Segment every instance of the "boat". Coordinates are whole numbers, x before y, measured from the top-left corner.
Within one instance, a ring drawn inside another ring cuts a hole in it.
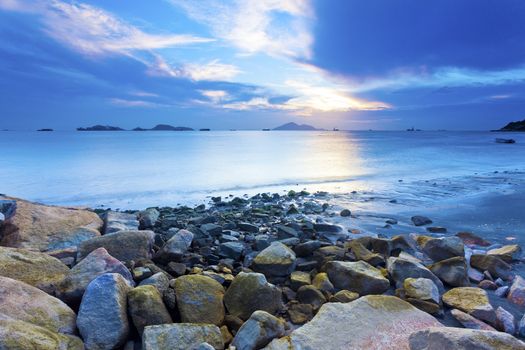
[[[333,128],[333,131],[340,131],[339,128]]]
[[[496,138],[496,143],[511,144],[513,144],[517,142],[513,139]]]
[[[270,131],[270,129],[268,128],[263,128],[262,131]]]
[[[199,131],[209,131],[212,129],[206,128],[203,128],[199,129]]]

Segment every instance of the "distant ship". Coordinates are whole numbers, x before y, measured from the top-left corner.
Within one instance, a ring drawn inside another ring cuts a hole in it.
[[[268,128],[263,128],[262,131],[270,131],[270,129]]]
[[[416,129],[413,127],[406,130],[407,131],[412,132],[417,131],[421,131],[421,129]]]
[[[517,142],[513,139],[496,138],[496,143],[513,144]]]
[[[199,129],[199,131],[209,131],[212,129],[206,128],[203,128]]]
[[[337,128],[333,128],[333,131],[341,131]]]
[[[36,131],[43,132],[50,132],[54,131],[53,129],[49,128],[42,128],[44,129],[39,129]]]

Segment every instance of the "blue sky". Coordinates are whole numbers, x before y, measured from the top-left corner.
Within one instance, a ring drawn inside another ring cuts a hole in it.
[[[139,0],[124,2],[120,0],[77,1],[55,0],[0,0],[0,128],[27,129],[50,127],[63,130],[100,123],[132,128],[136,126],[150,127],[158,123],[220,129],[258,129],[292,121],[328,128],[363,129],[402,129],[413,126],[425,129],[493,129],[511,120],[525,120],[525,0],[443,0],[430,2],[417,0]]]

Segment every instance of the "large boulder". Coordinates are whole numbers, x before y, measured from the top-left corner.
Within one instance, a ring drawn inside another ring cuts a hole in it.
[[[324,268],[332,284],[338,289],[346,289],[358,293],[359,295],[376,294],[380,294],[384,292],[389,288],[390,284],[389,280],[384,277],[380,271],[364,261],[352,262],[332,261],[325,264]]]
[[[51,296],[37,288],[22,282],[12,279],[4,277],[0,277],[0,319],[12,319],[27,322],[47,329],[57,333],[76,334],[76,313],[64,303],[58,299]]]
[[[480,288],[470,287],[457,287],[459,288],[454,288],[445,293],[442,297],[443,303],[452,308],[456,308],[469,314],[483,321],[494,324],[496,320],[496,316],[495,311],[490,302],[486,291]]]
[[[403,285],[405,293],[408,298],[412,298],[425,301],[429,301],[434,303],[439,304],[440,300],[440,296],[439,291],[437,287],[432,280],[424,278],[406,278]]]
[[[272,339],[283,336],[285,331],[284,322],[272,315],[264,311],[255,311],[245,323],[241,327],[237,332],[232,342],[232,344],[236,350],[255,350],[260,349],[268,344]]]
[[[55,250],[75,246],[83,241],[100,235],[99,230],[103,224],[101,219],[93,212],[81,209],[42,205],[15,198],[0,196],[0,202],[11,203],[10,208],[5,214],[5,220],[0,227],[0,245],[4,246],[43,251]]]
[[[241,272],[236,276],[227,290],[224,297],[224,302],[229,314],[240,318],[244,320],[248,319],[254,311],[262,310],[274,315],[282,308],[282,293],[280,289],[272,284],[268,283],[264,275],[259,273],[247,273]]]
[[[127,312],[127,294],[131,287],[125,279],[119,274],[112,273],[99,276],[88,285],[81,302],[77,319],[77,325],[85,343],[86,349],[111,349],[118,348],[126,342],[130,330]]]
[[[369,295],[358,299],[350,303],[328,303],[323,305],[318,313],[310,322],[295,330],[287,337],[272,341],[265,349],[270,350],[307,349],[325,350],[340,349],[408,349],[408,338],[414,332],[432,327],[442,326],[434,317],[418,309],[397,297],[380,295]]]
[[[514,280],[510,288],[507,296],[508,300],[515,304],[520,305],[525,305],[525,279],[518,275],[517,275]]]
[[[172,261],[180,261],[183,255],[187,252],[191,245],[194,237],[194,234],[190,231],[183,229],[181,229],[174,234],[155,255],[155,260],[166,264]]]
[[[255,271],[263,273],[266,277],[281,276],[288,276],[295,269],[296,261],[296,255],[292,250],[285,245],[279,242],[273,242],[270,246],[261,251],[253,260],[252,267]]]
[[[494,331],[478,330],[448,327],[433,328],[435,327],[415,332],[409,337],[410,350],[439,350],[443,349],[466,350],[474,350],[478,349],[489,350],[521,350],[525,349],[525,344],[519,340],[508,334]]]
[[[84,346],[82,342],[78,337],[54,332],[46,328],[22,321],[9,319],[0,319],[0,349],[5,350],[27,350],[31,349],[40,350],[84,350]]]
[[[191,323],[201,323],[214,324],[220,326],[224,319],[225,313],[223,301],[225,291],[221,284],[209,277],[200,275],[185,275],[178,278],[172,283],[174,287],[179,311],[182,322]]]
[[[178,324],[147,326],[144,330],[142,341],[142,350],[163,350],[167,349],[174,350],[186,350],[195,349],[203,343],[207,343],[217,350],[222,350],[224,346],[223,338],[220,330],[217,326],[209,324],[176,323]]]
[[[50,294],[54,294],[57,286],[64,278],[69,271],[69,268],[59,260],[46,254],[22,249],[4,247],[0,247],[0,276],[7,277],[21,281],[36,287]]]
[[[150,259],[152,255],[152,251],[154,242],[154,232],[145,230],[143,231],[121,231],[88,240],[81,243],[79,247],[78,258],[80,260],[84,258],[90,253],[96,249],[101,247],[105,248],[110,255],[121,261],[125,261],[145,259]]]
[[[111,234],[117,232],[122,231],[139,230],[139,222],[136,215],[128,213],[111,211],[108,211],[103,214],[104,220],[104,234]]]
[[[152,285],[145,285],[134,288],[128,292],[128,297],[129,313],[134,324],[139,334],[142,334],[144,329],[146,326],[155,325],[168,324],[173,322],[169,312],[163,302],[160,292]]]
[[[511,278],[512,274],[511,272],[512,266],[508,264],[504,261],[498,257],[494,255],[473,254],[470,259],[470,263],[472,267],[476,268],[482,271],[489,271],[492,276],[496,278],[501,278],[507,280]]]
[[[510,263],[515,260],[518,260],[521,254],[522,249],[519,245],[515,244],[513,245],[506,245],[500,248],[492,249],[487,252],[488,255],[490,255],[498,257],[504,261],[508,263]]]
[[[81,300],[82,296],[90,282],[100,275],[107,273],[117,273],[121,275],[132,285],[134,284],[132,276],[128,269],[117,259],[108,254],[107,250],[101,247],[96,249],[89,254],[69,271],[65,278],[58,285],[56,293],[59,298],[71,305],[77,305]]]
[[[459,237],[452,236],[450,237],[434,238],[426,236],[419,236],[417,240],[420,246],[424,253],[428,255],[431,259],[435,261],[439,261],[459,256],[464,258],[464,245],[462,241]]]
[[[455,257],[446,259],[429,266],[430,271],[438,277],[444,282],[449,285],[453,287],[461,287],[470,285],[468,274],[468,269],[466,261],[464,257]]]
[[[435,275],[427,268],[420,263],[415,261],[402,258],[395,257],[391,257],[387,259],[387,269],[389,274],[391,278],[395,281],[398,288],[402,287],[403,283],[406,278],[427,278],[433,281],[441,292],[444,291],[444,286],[440,279]]]

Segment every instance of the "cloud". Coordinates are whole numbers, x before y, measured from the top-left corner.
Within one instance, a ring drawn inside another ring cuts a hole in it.
[[[240,71],[235,65],[220,63],[217,59],[204,64],[198,64],[194,63],[188,64],[184,64],[179,67],[172,67],[165,59],[160,56],[156,56],[155,62],[149,65],[148,70],[148,74],[155,76],[159,76],[190,79],[196,81],[228,81],[240,73]]]
[[[188,0],[171,0],[172,3],[184,9],[189,16],[196,20],[209,26],[216,37],[220,38],[245,54],[252,54],[260,52],[275,56],[283,56],[295,58],[309,58],[311,54],[311,46],[313,42],[313,37],[310,30],[313,11],[309,0],[204,0],[200,1]]]
[[[201,94],[206,97],[213,103],[218,103],[222,101],[225,101],[230,99],[230,97],[229,93],[223,90],[200,90]]]
[[[117,98],[112,98],[108,100],[111,104],[122,107],[135,108],[150,108],[163,107],[167,107],[167,105],[141,100],[132,100]]]

